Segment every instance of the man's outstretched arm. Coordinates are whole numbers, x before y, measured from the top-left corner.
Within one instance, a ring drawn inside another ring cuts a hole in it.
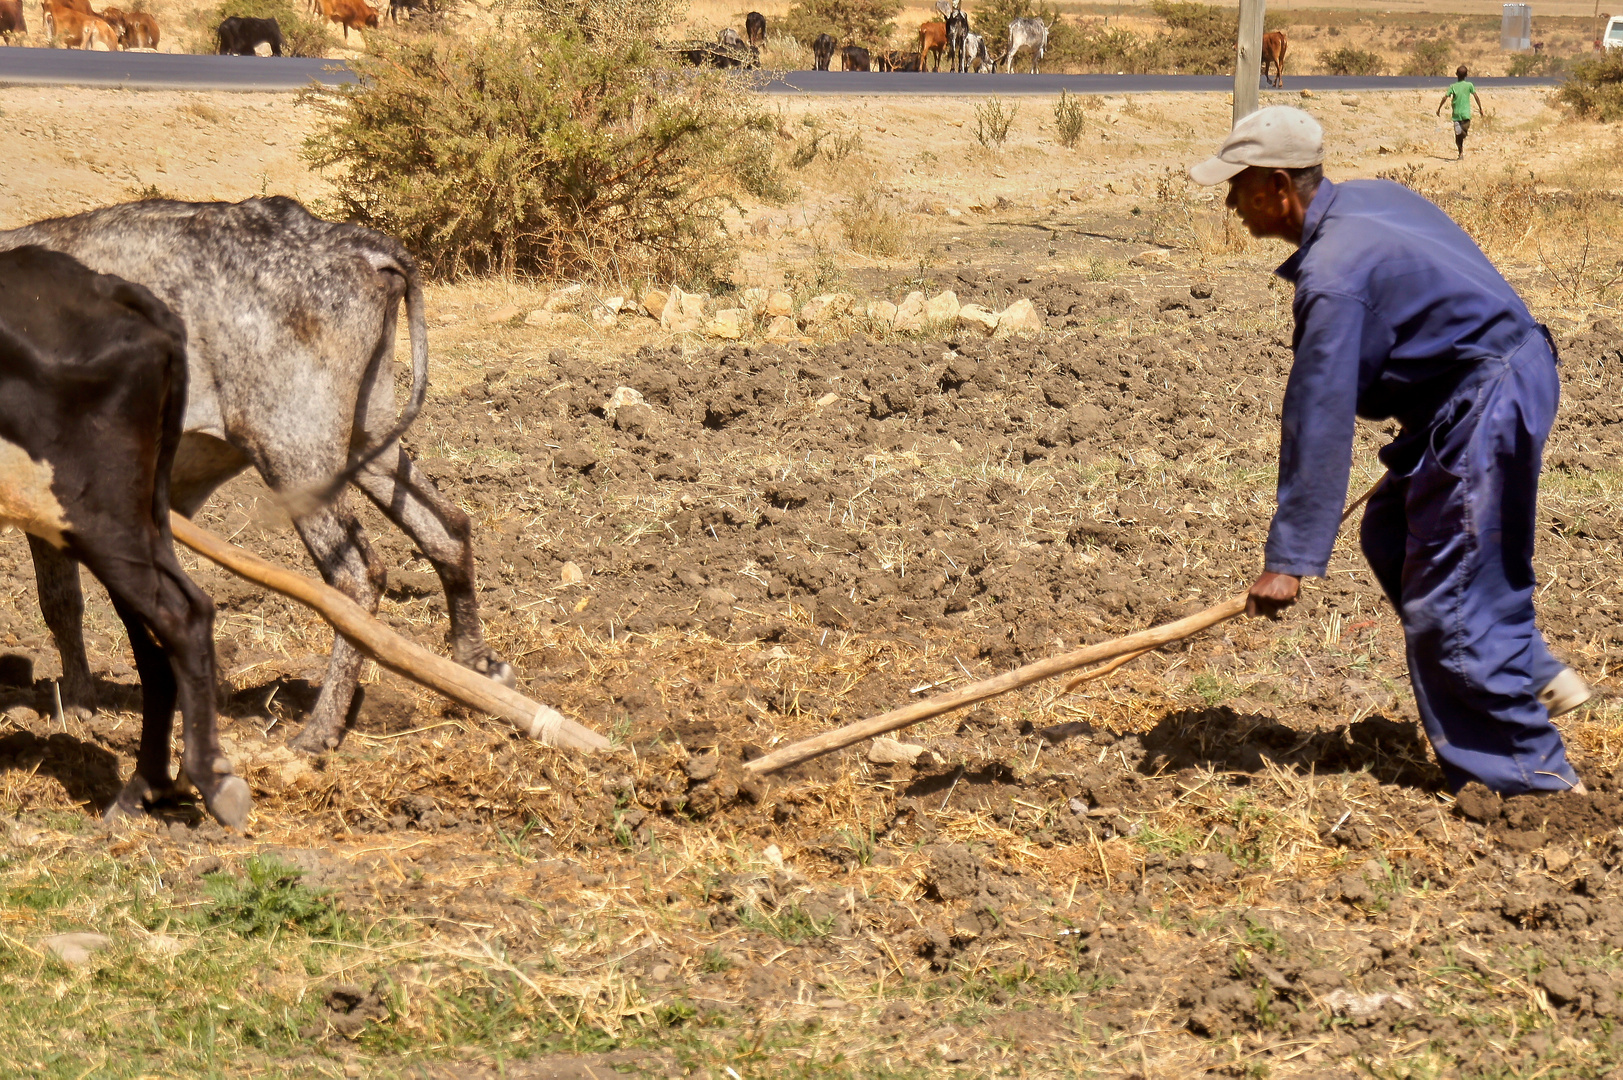
[[[1348,484],[1357,403],[1366,353],[1382,356],[1390,344],[1390,334],[1365,304],[1353,296],[1316,293],[1298,305],[1299,338],[1282,408],[1278,500],[1265,551],[1265,571],[1252,587],[1247,613],[1273,615],[1295,600],[1300,577],[1324,575],[1338,532]]]

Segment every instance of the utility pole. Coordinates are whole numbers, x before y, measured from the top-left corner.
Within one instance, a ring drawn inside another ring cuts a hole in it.
[[[1259,106],[1260,69],[1265,5],[1264,0],[1239,0],[1239,15],[1233,107],[1233,120],[1236,124],[1241,118],[1257,110]]]

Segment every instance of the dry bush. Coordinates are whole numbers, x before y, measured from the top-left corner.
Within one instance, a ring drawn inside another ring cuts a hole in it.
[[[1346,76],[1366,76],[1378,74],[1386,66],[1383,58],[1375,52],[1363,50],[1348,45],[1334,51],[1320,53],[1319,62],[1328,74]]]
[[[789,71],[805,69],[811,67],[812,57],[810,50],[792,35],[781,31],[768,31],[765,47],[761,50],[760,61],[761,67],[769,71]]]
[[[999,96],[993,95],[974,106],[975,124],[973,134],[978,144],[989,150],[1001,150],[1006,142],[1014,119],[1018,111],[1018,106],[1011,104],[1006,105]]]
[[[894,257],[904,253],[911,246],[912,232],[905,220],[888,207],[881,195],[871,190],[855,193],[849,206],[840,209],[835,214],[852,249],[874,257]]]
[[[1400,73],[1409,76],[1438,76],[1445,75],[1455,50],[1454,44],[1446,39],[1436,38],[1416,42]]]
[[[1417,164],[1379,174],[1380,178],[1401,182],[1434,201],[1470,235],[1490,258],[1502,262],[1535,260],[1559,301],[1570,304],[1605,303],[1623,284],[1623,205],[1610,188],[1609,174],[1603,169],[1563,176],[1557,185],[1542,183],[1531,175],[1506,175],[1468,189],[1445,185],[1443,175]]]
[[[551,34],[578,34],[595,49],[615,52],[657,40],[687,13],[687,0],[511,0],[511,7],[539,29]]]
[[[1194,251],[1203,258],[1214,255],[1244,253],[1255,249],[1255,241],[1238,220],[1211,191],[1194,185],[1183,171],[1168,169],[1156,180],[1156,208],[1151,218],[1152,239],[1157,244]]]
[[[1062,89],[1061,97],[1054,107],[1054,111],[1057,133],[1061,143],[1068,149],[1074,149],[1081,137],[1085,126],[1086,112],[1080,99],[1069,95]]]
[[[358,62],[360,82],[319,92],[324,120],[305,152],[312,165],[338,173],[333,211],[343,217],[396,235],[436,277],[492,272],[628,280],[646,277],[702,284],[716,279],[734,251],[720,222],[734,184],[765,191],[774,177],[770,156],[775,120],[753,109],[739,84],[718,72],[673,71],[644,45],[615,48],[568,31],[539,31],[464,40],[442,37],[376,43],[374,55]]]

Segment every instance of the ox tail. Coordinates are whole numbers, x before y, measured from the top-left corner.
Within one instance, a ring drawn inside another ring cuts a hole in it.
[[[422,290],[414,262],[402,252],[397,254],[372,248],[366,254],[377,270],[401,273],[406,282],[405,297],[411,354],[412,384],[408,400],[396,423],[380,438],[352,454],[345,468],[325,482],[279,494],[279,501],[291,516],[299,517],[331,502],[365,469],[402,438],[418,417],[425,401],[428,382],[428,349],[426,337],[426,320]]]

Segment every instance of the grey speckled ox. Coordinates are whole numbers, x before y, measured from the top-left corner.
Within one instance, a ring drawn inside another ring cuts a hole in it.
[[[414,261],[394,239],[369,229],[319,220],[293,200],[278,197],[227,204],[154,200],[125,204],[0,232],[0,251],[32,243],[72,255],[90,267],[145,285],[181,317],[187,327],[190,380],[183,436],[174,466],[171,499],[176,510],[192,516],[218,486],[251,464],[273,490],[289,494],[324,489],[333,499],[296,517],[295,526],[326,581],[374,612],[387,577],[333,479],[352,480],[431,560],[446,592],[455,660],[511,686],[513,670],[486,647],[477,608],[469,519],[421,475],[397,442],[423,402],[427,376],[426,325]],[[62,655],[64,703],[93,709],[94,693],[83,644],[83,604],[76,566],[48,545],[31,542],[43,612]],[[293,745],[315,753],[337,745],[349,714],[362,657],[346,640],[338,638],[317,704]],[[405,297],[414,373],[411,401],[397,418],[391,366],[400,298]]]

